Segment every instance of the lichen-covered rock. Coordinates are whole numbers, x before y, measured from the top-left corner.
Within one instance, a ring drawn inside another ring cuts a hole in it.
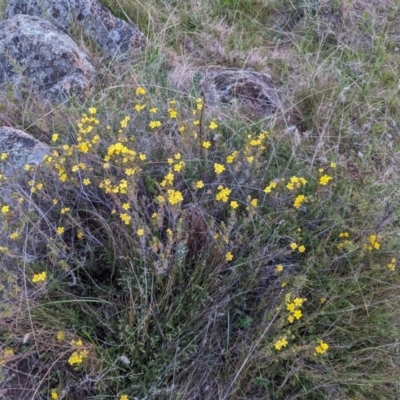
[[[18,169],[22,169],[27,164],[33,164],[37,165],[41,163],[45,155],[50,153],[50,148],[45,144],[37,140],[30,135],[18,129],[4,126],[0,128],[0,154],[7,154],[6,162],[3,163],[3,174],[5,169],[9,170]]]
[[[72,39],[49,22],[38,17],[25,15],[18,15],[0,23],[0,85],[9,82],[15,87],[16,91],[26,82],[32,83],[43,97],[56,102],[65,100],[72,95],[83,98],[90,82],[96,72],[86,54],[79,49]]]
[[[19,14],[35,15],[50,21],[58,27],[63,29],[67,32],[72,32],[73,28],[80,27],[88,38],[96,43],[102,52],[104,56],[117,56],[130,51],[137,51],[142,49],[146,43],[146,38],[136,27],[116,17],[105,7],[96,0],[10,0],[6,10],[6,16],[9,18]]]
[[[280,100],[271,78],[268,74],[234,68],[222,68],[214,67],[207,69],[201,73],[200,87],[205,99],[206,104],[213,105],[224,103],[231,104],[236,102],[238,106],[247,110],[253,114],[260,117],[266,117],[274,113],[280,105]]]

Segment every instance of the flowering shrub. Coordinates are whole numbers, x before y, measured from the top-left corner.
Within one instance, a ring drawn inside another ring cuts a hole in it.
[[[52,315],[55,321],[43,331],[51,333],[52,350],[67,373],[105,376],[111,383],[100,390],[146,396],[159,379],[165,383],[190,368],[191,360],[207,359],[208,367],[217,376],[221,350],[209,350],[208,345],[222,347],[231,354],[225,361],[227,370],[237,367],[242,352],[257,351],[257,357],[248,360],[248,378],[260,373],[269,382],[279,382],[293,362],[312,377],[314,369],[326,368],[323,355],[335,357],[341,353],[342,332],[351,329],[332,316],[349,309],[356,286],[340,294],[349,277],[343,278],[354,265],[369,265],[373,274],[394,274],[396,266],[383,232],[356,229],[364,218],[362,211],[353,220],[355,201],[344,207],[340,199],[341,184],[346,181],[340,165],[333,161],[318,170],[301,163],[282,163],[289,149],[274,132],[256,128],[235,139],[227,136],[223,122],[206,114],[200,97],[191,101],[191,111],[176,99],[160,105],[147,88],[136,87],[131,108],[115,121],[106,121],[96,107],[90,107],[77,121],[75,139],[71,140],[59,133],[51,135],[52,150],[38,167],[26,165],[20,178],[29,190],[16,190],[11,202],[2,201],[1,214],[9,243],[26,240],[25,231],[35,238],[39,261],[26,266],[34,294],[31,301],[58,310]],[[49,398],[58,399],[61,391],[53,389]],[[1,254],[10,255],[11,249],[4,243]],[[69,343],[66,339],[77,334],[83,338]],[[41,327],[40,313],[31,322]],[[128,399],[128,394],[121,394],[120,399]]]

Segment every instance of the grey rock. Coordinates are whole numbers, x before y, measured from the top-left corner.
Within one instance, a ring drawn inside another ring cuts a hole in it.
[[[69,96],[74,95],[81,99],[85,97],[85,93],[91,80],[95,74],[95,70],[85,53],[80,50],[71,38],[49,22],[38,17],[25,15],[18,15],[0,23],[0,85],[10,81],[16,90],[21,89],[26,81],[35,86],[43,97],[56,102],[65,101]]]
[[[37,140],[30,135],[18,129],[4,126],[0,128],[0,154],[5,152],[8,156],[6,161],[3,166],[3,173],[7,171],[10,173],[13,169],[17,169],[21,170],[26,164],[33,164],[37,165],[41,163],[45,155],[50,153],[50,148],[45,144]]]
[[[125,53],[129,51],[139,51],[143,49],[146,43],[146,38],[136,27],[116,17],[105,7],[96,0],[10,0],[6,10],[6,17],[9,18],[19,14],[36,15],[48,20],[58,27],[63,29],[67,32],[71,33],[74,27],[78,27],[82,28],[83,32],[89,39],[94,41],[99,47],[104,56],[117,56]]]
[[[266,117],[271,115],[279,108],[281,103],[276,89],[271,78],[268,74],[247,70],[232,68],[212,67],[201,73],[201,78],[199,84],[205,99],[206,104],[213,106],[223,103],[231,104],[236,103],[239,107],[244,108],[254,115],[262,117]]]

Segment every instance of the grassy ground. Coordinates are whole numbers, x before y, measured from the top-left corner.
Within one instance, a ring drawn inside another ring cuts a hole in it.
[[[400,196],[399,72],[400,54],[399,1],[293,1],[217,0],[180,2],[111,0],[102,2],[117,15],[138,25],[152,43],[134,62],[98,62],[99,76],[86,102],[50,110],[36,101],[16,103],[4,94],[1,103],[4,122],[28,131],[54,147],[54,153],[38,168],[27,168],[18,176],[1,182],[16,195],[2,200],[2,287],[1,360],[30,375],[34,393],[26,398],[81,399],[358,399],[399,399],[400,280],[396,266],[399,258]],[[283,99],[283,111],[261,122],[227,109],[203,107],[195,70],[208,64],[252,69],[271,73]],[[80,42],[94,58],[97,54],[91,43]]]

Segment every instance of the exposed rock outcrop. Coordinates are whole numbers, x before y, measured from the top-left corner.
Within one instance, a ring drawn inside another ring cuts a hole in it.
[[[18,129],[4,126],[0,128],[0,154],[4,153],[7,154],[7,161],[4,166],[7,170],[16,168],[21,169],[27,164],[33,164],[37,165],[41,163],[45,155],[50,153],[50,148],[45,144],[37,140],[30,135]]]
[[[71,33],[73,29],[77,27],[81,28],[86,36],[97,44],[104,56],[117,56],[130,51],[140,51],[146,45],[146,38],[136,27],[114,16],[107,8],[103,6],[96,0],[10,0],[6,12],[7,19],[19,14],[35,15],[50,21],[56,26],[63,29],[67,32]]]
[[[231,104],[236,103],[240,107],[259,117],[266,117],[274,113],[280,106],[280,100],[276,89],[271,78],[268,74],[253,71],[234,68],[213,67],[207,69],[201,73],[200,87],[205,98],[205,102],[210,105],[216,105],[222,103]]]
[[[80,50],[71,38],[47,21],[35,16],[19,15],[0,23],[0,85],[9,82],[13,85],[17,93],[24,83],[32,84],[44,98],[57,102],[62,101],[73,95],[83,98],[90,82],[95,74],[95,70],[85,53]]]

